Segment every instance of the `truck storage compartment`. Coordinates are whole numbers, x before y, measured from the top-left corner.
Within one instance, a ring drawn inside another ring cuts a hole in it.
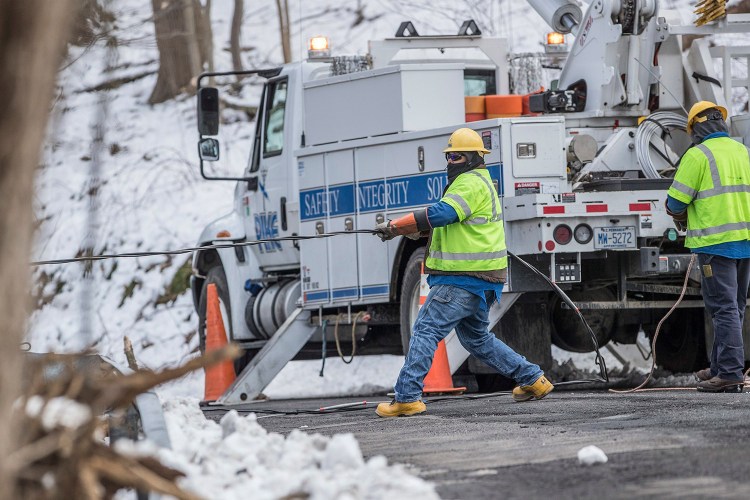
[[[462,64],[421,64],[418,68],[402,65],[349,74],[304,83],[305,118],[304,129],[307,145],[314,145],[401,132],[423,130],[464,123],[464,85]]]

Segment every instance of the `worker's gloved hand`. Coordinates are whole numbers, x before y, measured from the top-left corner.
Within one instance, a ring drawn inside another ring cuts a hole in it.
[[[678,231],[682,232],[686,232],[688,228],[687,223],[687,215],[685,214],[683,219],[673,218],[674,224]]]
[[[411,239],[418,239],[420,236],[420,232],[414,213],[411,213],[399,218],[378,224],[375,228],[376,233],[381,239],[383,241],[391,240],[396,236],[403,235]]]
[[[687,209],[679,213],[672,212],[665,201],[665,207],[668,215],[672,216],[676,229],[682,232],[686,232],[688,227],[688,220]]]
[[[382,241],[387,241],[392,239],[398,235],[395,230],[395,228],[391,226],[391,221],[390,220],[377,224],[375,228],[376,234]]]

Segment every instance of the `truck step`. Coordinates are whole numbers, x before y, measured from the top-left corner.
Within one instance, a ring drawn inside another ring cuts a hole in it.
[[[309,323],[310,312],[297,307],[289,316],[270,340],[266,341],[264,346],[237,377],[235,381],[215,403],[222,405],[240,404],[251,401],[257,397],[289,361],[291,361],[309,340],[318,327]]]

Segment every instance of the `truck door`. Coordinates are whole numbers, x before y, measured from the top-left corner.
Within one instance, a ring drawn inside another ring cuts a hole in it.
[[[265,87],[257,121],[254,147],[250,170],[258,175],[257,191],[244,197],[244,202],[247,206],[245,212],[246,229],[249,239],[267,239],[288,236],[297,231],[297,222],[289,217],[287,205],[292,199],[290,195],[289,163],[292,156],[291,131],[292,122],[289,110],[291,109],[290,75],[284,75],[267,81]],[[292,242],[274,242],[252,246],[262,269],[285,267],[299,263],[298,252]]]

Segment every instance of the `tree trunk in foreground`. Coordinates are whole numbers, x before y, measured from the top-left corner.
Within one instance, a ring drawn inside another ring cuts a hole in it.
[[[72,0],[0,0],[0,75],[0,149],[0,257],[0,316],[2,323],[0,336],[0,449],[0,497],[14,498],[13,481],[8,472],[7,456],[10,450],[15,449],[17,432],[10,422],[10,410],[20,391],[22,361],[20,351],[28,309],[29,259],[32,235],[32,215],[33,181],[52,100],[55,77],[69,32],[71,15],[75,11]]]

